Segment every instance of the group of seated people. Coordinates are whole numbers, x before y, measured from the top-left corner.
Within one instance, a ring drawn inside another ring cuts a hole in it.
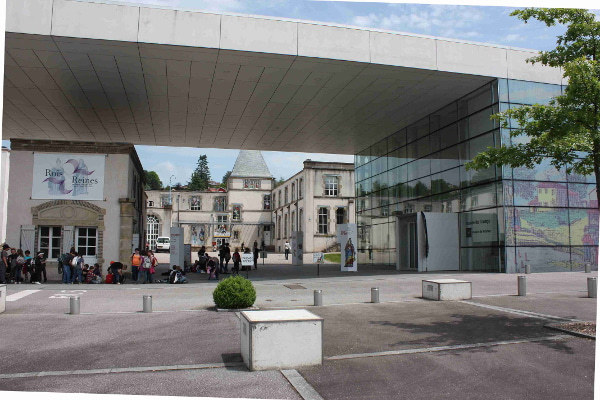
[[[82,269],[83,278],[83,282],[89,284],[99,284],[103,282],[100,264],[96,263],[91,268],[88,264],[84,264],[84,266]]]
[[[230,259],[224,258],[220,260],[216,257],[211,257],[207,252],[206,254],[204,245],[198,252],[199,259],[190,267],[190,272],[203,273],[209,274],[208,280],[214,279],[219,280],[219,274],[230,274],[226,266]],[[237,247],[231,257],[233,264],[231,271],[234,275],[239,274],[241,263],[241,256]],[[250,253],[250,249],[246,248],[246,253]],[[245,270],[246,267],[241,267],[241,270]]]

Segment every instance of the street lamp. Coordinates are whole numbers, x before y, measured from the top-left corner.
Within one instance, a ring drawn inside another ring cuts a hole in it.
[[[169,205],[171,206],[171,210],[170,225],[172,227],[172,205],[172,178],[176,177],[174,176],[176,175],[171,175],[169,179]]]
[[[174,176],[176,175],[171,175],[170,179],[169,180],[169,202],[172,207],[172,178],[176,177]]]

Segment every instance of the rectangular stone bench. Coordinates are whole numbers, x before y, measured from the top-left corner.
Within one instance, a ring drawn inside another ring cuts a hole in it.
[[[0,284],[0,313],[2,313],[5,311],[6,307],[6,306],[7,286],[4,284]]]
[[[451,300],[464,300],[472,298],[472,282],[454,279],[434,279],[432,280],[422,280],[422,298],[440,301]]]
[[[240,316],[240,326],[241,352],[243,360],[249,370],[292,369],[312,365],[321,365],[323,357],[322,343],[323,337],[323,318],[316,315],[306,310],[275,310],[271,311],[241,311]]]

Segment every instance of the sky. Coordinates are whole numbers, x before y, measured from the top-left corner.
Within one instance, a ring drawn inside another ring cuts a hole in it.
[[[555,47],[555,37],[564,30],[561,26],[549,28],[536,21],[525,23],[509,15],[514,8],[491,6],[473,6],[369,3],[334,1],[286,0],[136,0],[130,2],[191,10],[238,13],[307,20],[435,36],[539,50],[547,50]],[[220,181],[225,173],[233,168],[238,151],[232,150],[140,146],[135,146],[144,169],[156,171],[164,184],[168,185],[171,175],[173,183],[187,183],[201,154],[207,154],[213,180]],[[306,160],[353,162],[353,156],[299,153],[262,152],[273,177],[287,179],[302,169],[302,162]]]

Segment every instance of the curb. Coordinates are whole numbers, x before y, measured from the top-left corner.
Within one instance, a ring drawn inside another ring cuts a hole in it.
[[[216,311],[219,312],[233,312],[250,311],[259,310],[259,308],[255,306],[253,306],[253,307],[237,309],[226,309],[216,308]]]
[[[549,329],[558,331],[566,333],[571,335],[580,337],[590,339],[596,340],[596,336],[586,334],[559,327],[555,324],[546,324],[548,325],[544,325],[544,327]]]

